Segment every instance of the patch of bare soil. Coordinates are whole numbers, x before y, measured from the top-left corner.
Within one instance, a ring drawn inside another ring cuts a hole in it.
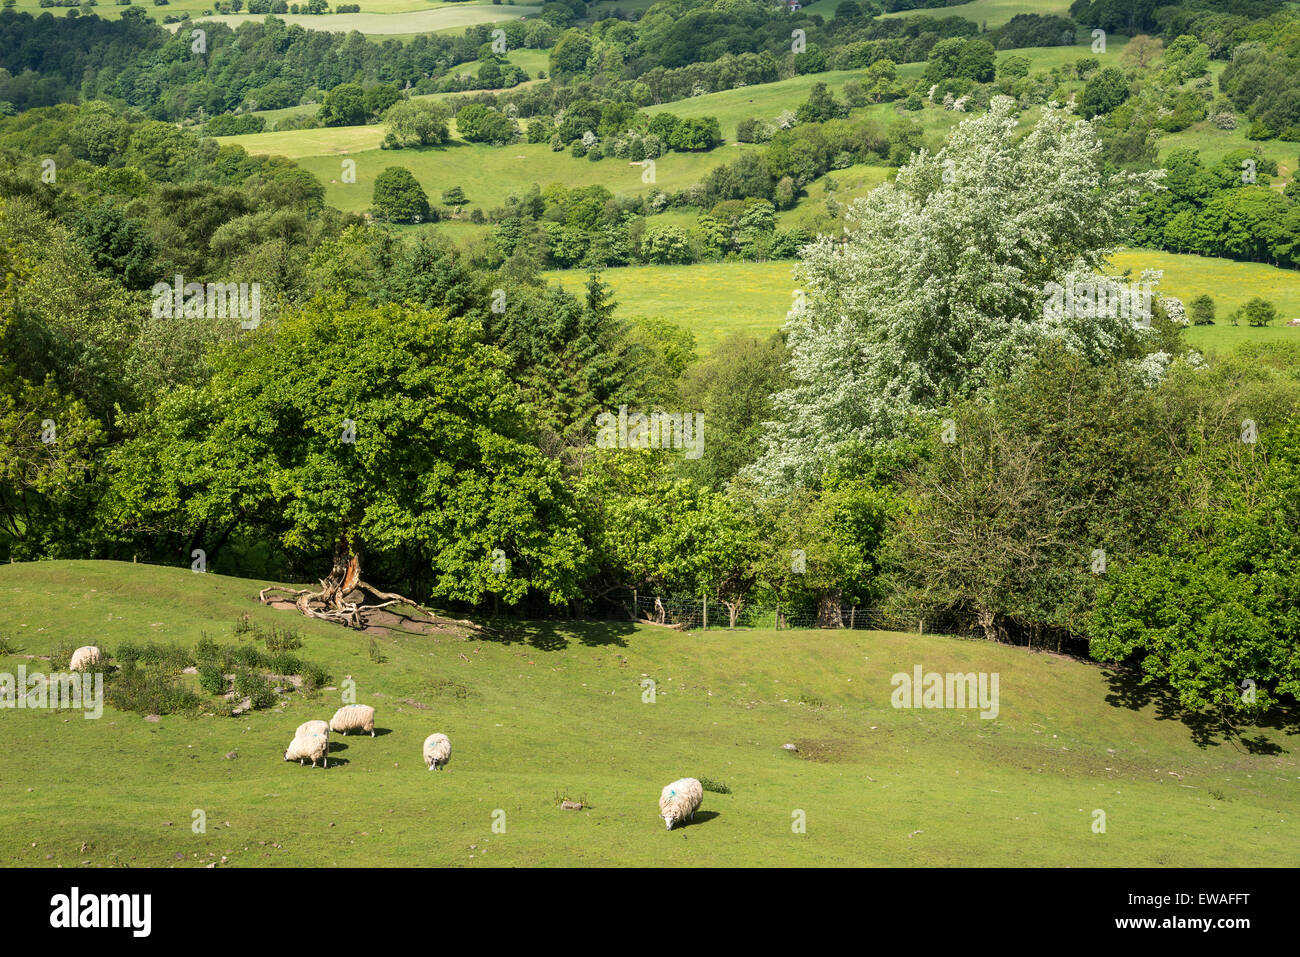
[[[375,607],[359,604],[365,596],[358,591],[352,591],[341,597],[350,604],[355,617],[356,626],[340,621],[334,622],[372,635],[459,636],[480,631],[480,626],[470,621],[445,618],[414,604],[389,605],[385,607]],[[261,603],[281,611],[302,611],[296,601],[273,596],[264,592],[260,598]]]
[[[805,739],[795,739],[796,751],[790,753],[797,758],[822,763],[831,763],[851,760],[859,755],[862,749],[861,743],[852,739],[823,738],[819,739]]]

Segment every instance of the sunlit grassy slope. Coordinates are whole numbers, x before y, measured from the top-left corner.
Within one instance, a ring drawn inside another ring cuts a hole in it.
[[[1248,747],[1198,741],[1195,729],[1099,666],[982,642],[882,632],[678,632],[620,624],[527,623],[431,637],[378,638],[382,663],[371,660],[367,636],[256,605],[257,582],[168,568],[97,562],[49,562],[0,567],[0,590],[17,653],[0,657],[0,671],[34,668],[58,640],[97,644],[110,651],[126,640],[193,644],[204,632],[227,643],[235,617],[301,629],[304,656],[356,681],[359,700],[378,707],[378,736],[336,738],[328,771],[283,762],[281,753],[299,722],[331,716],[340,699],[331,691],[237,718],[164,716],[157,722],[110,709],[96,722],[66,711],[5,711],[5,774],[0,775],[0,864],[62,866],[519,865],[1293,865],[1300,847],[1295,824],[1300,808],[1295,738],[1272,729],[1246,729]],[[998,673],[1000,713],[990,721],[969,710],[904,710],[891,708],[892,674],[925,671]],[[683,774],[726,784],[731,793],[707,792],[694,824],[668,833],[656,815],[659,789]],[[429,773],[419,760],[422,739],[434,730],[449,734],[455,750],[447,772]],[[658,683],[654,704],[642,699],[646,677]],[[584,801],[586,811],[560,810],[562,797]],[[1107,816],[1104,835],[1091,827],[1098,809]],[[192,832],[196,810],[206,816],[206,832]]]

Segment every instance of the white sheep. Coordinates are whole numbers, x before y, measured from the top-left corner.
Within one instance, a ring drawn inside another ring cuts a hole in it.
[[[309,757],[313,763],[315,768],[318,760],[323,760],[323,767],[328,768],[329,728],[328,723],[322,720],[311,720],[300,725],[289,747],[284,753],[284,761],[299,760],[300,765]]]
[[[430,771],[439,770],[448,763],[451,752],[451,745],[447,736],[441,733],[434,733],[427,737],[423,745],[423,758]]]
[[[345,706],[338,709],[329,723],[330,730],[346,735],[349,730],[357,730],[369,733],[374,738],[374,723],[375,711],[374,706],[355,704]]]
[[[89,666],[101,663],[101,650],[96,646],[83,646],[75,650],[70,658],[69,671],[79,671]]]
[[[659,802],[660,814],[669,830],[676,824],[693,818],[695,811],[699,808],[702,801],[703,789],[699,780],[692,778],[683,778],[669,784],[663,788]]]

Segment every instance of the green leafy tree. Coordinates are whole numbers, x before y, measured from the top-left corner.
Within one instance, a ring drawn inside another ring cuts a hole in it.
[[[319,111],[318,118],[322,125],[331,127],[360,125],[365,123],[368,115],[365,90],[357,83],[342,83],[332,89],[325,97]]]
[[[1118,107],[1128,98],[1130,91],[1128,80],[1120,70],[1107,66],[1086,82],[1078,101],[1079,114],[1087,118],[1109,113]]]
[[[1213,325],[1215,320],[1215,303],[1212,297],[1207,294],[1202,294],[1191,301],[1190,308],[1190,318],[1193,325]]]
[[[514,602],[531,593],[558,603],[573,597],[586,557],[573,509],[554,463],[538,451],[499,351],[483,343],[475,323],[408,306],[348,306],[340,301],[321,300],[288,312],[215,358],[213,379],[203,387],[176,390],[134,425],[135,438],[114,456],[114,490],[105,507],[119,526],[172,528],[213,557],[222,543],[240,532],[273,539],[289,556],[339,570],[384,569],[397,581],[427,581],[431,595],[475,603],[492,593]],[[493,560],[494,548],[505,554],[505,570]]]
[[[1258,297],[1252,297],[1243,307],[1242,313],[1249,326],[1256,327],[1265,327],[1277,318],[1278,314],[1277,308],[1273,303]]]
[[[451,111],[442,103],[429,100],[403,99],[388,108],[383,117],[385,127],[384,148],[400,148],[431,145],[442,145],[449,140],[448,122]]]
[[[1044,339],[1058,339],[1096,363],[1126,351],[1135,337],[1132,323],[1117,317],[1048,315],[1045,289],[1075,273],[1082,279],[1103,268],[1109,250],[1127,233],[1129,214],[1156,176],[1106,172],[1093,127],[1048,106],[1028,135],[1019,129],[1010,98],[995,97],[987,113],[960,123],[938,154],[920,153],[889,182],[851,206],[856,228],[845,237],[823,237],[806,248],[797,276],[807,298],[790,313],[791,386],[774,396],[775,416],[764,434],[765,451],[753,468],[753,476],[771,488],[815,482],[825,458],[846,442],[883,443],[903,431],[909,416],[940,408],[1022,365]],[[1074,214],[1081,188],[1092,198],[1088,218]]]
[[[388,167],[376,177],[372,200],[379,216],[387,220],[397,222],[410,222],[428,219],[430,214],[428,197],[411,172],[403,167]]]

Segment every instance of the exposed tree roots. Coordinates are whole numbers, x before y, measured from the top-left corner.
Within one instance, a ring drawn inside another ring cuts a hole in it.
[[[418,603],[401,595],[382,591],[361,580],[359,558],[355,554],[341,560],[337,559],[331,575],[321,581],[321,590],[302,589],[297,590],[282,586],[271,586],[260,591],[258,600],[263,604],[270,604],[278,599],[274,593],[281,593],[281,599],[288,597],[303,616],[341,624],[359,630],[365,628],[371,613],[393,605],[409,605],[432,619],[438,617]]]

